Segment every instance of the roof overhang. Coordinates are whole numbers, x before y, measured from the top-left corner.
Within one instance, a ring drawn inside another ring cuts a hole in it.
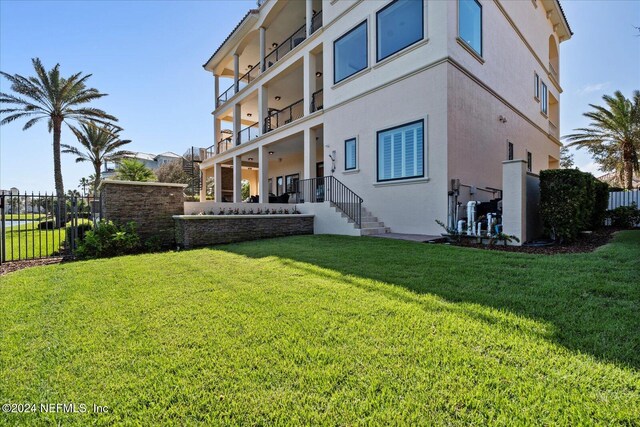
[[[547,14],[548,19],[550,20],[557,35],[560,43],[570,39],[573,34],[567,20],[559,0],[541,0]]]
[[[203,68],[208,71],[213,72],[220,61],[226,58],[230,53],[234,46],[238,44],[243,38],[252,28],[259,18],[259,9],[250,9],[239,23],[213,54],[205,64],[203,64]]]

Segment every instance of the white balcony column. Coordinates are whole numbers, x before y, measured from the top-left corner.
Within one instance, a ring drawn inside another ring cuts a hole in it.
[[[306,34],[307,38],[311,35],[312,21],[313,9],[312,4],[312,0],[306,0]]]
[[[304,131],[304,148],[303,146],[304,154],[303,179],[310,179],[316,177],[316,165],[317,161],[316,156],[316,130],[307,127]]]
[[[207,169],[203,169],[200,171],[201,175],[201,181],[200,198],[200,202],[202,202],[206,201],[206,187],[207,173]]]
[[[238,203],[242,202],[242,196],[241,192],[242,184],[242,175],[241,156],[234,156],[233,159],[233,202]]]
[[[266,28],[260,26],[259,31],[260,49],[259,53],[260,57],[260,69],[262,73],[265,69],[265,65],[266,47]]]
[[[315,74],[316,70],[316,60],[315,55],[310,52],[306,52],[304,55],[303,68],[303,94],[304,98],[303,105],[303,111],[305,116],[309,115],[311,111],[310,105],[311,107],[312,95],[316,89],[316,78]]]
[[[262,135],[265,131],[265,120],[268,115],[268,88],[261,85],[258,89],[258,114],[259,130],[259,134]]]
[[[234,65],[234,88],[235,88],[234,92],[238,92],[239,90],[239,71],[240,67],[239,62],[239,57],[238,53],[233,55]]]
[[[269,159],[268,148],[264,146],[258,147],[258,162],[259,174],[258,178],[259,182],[259,203],[269,203],[269,190],[268,186],[269,172]]]
[[[221,139],[221,120],[217,118],[214,115],[214,153],[219,154],[217,150],[218,150],[218,143]]]
[[[232,146],[239,145],[240,143],[240,133],[242,124],[241,121],[241,106],[238,102],[234,105],[233,124],[233,137]]]
[[[215,202],[219,203],[222,202],[222,168],[220,163],[214,163],[214,196]]]
[[[219,76],[214,74],[214,78],[215,98],[215,106],[217,109],[217,101],[220,95],[220,87]]]

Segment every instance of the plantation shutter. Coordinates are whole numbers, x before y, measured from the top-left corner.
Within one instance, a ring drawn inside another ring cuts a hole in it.
[[[378,134],[378,180],[382,181],[389,180],[423,176],[424,172],[423,155],[424,151],[423,126],[423,121],[377,133]]]

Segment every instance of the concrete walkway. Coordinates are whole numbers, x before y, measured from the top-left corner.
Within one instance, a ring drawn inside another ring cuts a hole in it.
[[[412,234],[390,233],[384,233],[382,234],[372,235],[369,237],[387,238],[391,239],[411,241],[418,242],[431,242],[439,240],[445,238],[442,236]]]

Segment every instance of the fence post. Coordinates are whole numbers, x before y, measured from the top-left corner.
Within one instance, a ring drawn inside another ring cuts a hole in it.
[[[6,244],[5,240],[6,236],[5,231],[6,231],[5,224],[5,195],[0,195],[0,226],[1,230],[0,239],[0,263],[6,262]]]

